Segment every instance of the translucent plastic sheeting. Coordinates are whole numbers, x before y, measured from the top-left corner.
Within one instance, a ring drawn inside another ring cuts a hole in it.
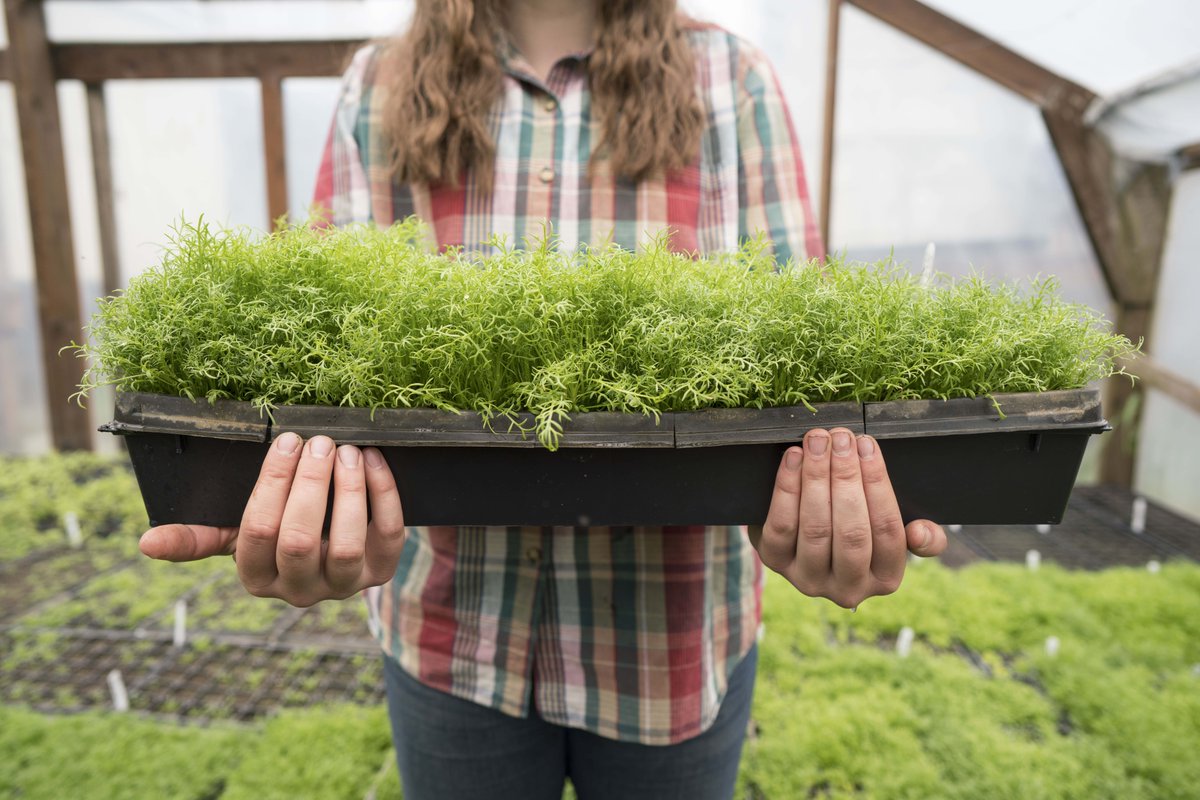
[[[217,224],[267,227],[267,219],[259,85],[254,79],[216,80],[113,81],[106,84],[120,263],[126,279],[157,262],[169,228],[182,219],[194,222],[200,215]]]
[[[302,219],[308,214],[321,156],[328,136],[340,82],[333,78],[285,79],[283,86],[285,129],[285,141],[290,215],[295,219]]]
[[[1056,274],[1069,298],[1106,311],[1110,300],[1058,159],[1036,107],[977,74],[856,9],[848,7],[843,12],[834,173],[831,245],[855,258],[877,259],[894,251],[896,259],[919,270],[927,242],[936,243],[936,269],[960,275],[974,270],[992,279]]]
[[[1195,268],[1200,252],[1200,229],[1194,222],[1200,218],[1200,169],[1182,175],[1175,185],[1152,333],[1147,350],[1160,364],[1194,383],[1200,384],[1200,323],[1197,316],[1196,301],[1200,296],[1200,272]],[[1200,520],[1200,460],[1196,457],[1200,442],[1200,414],[1165,395],[1151,389],[1146,395],[1139,434],[1136,478],[1138,489],[1161,502]]]
[[[46,4],[48,33],[52,40],[67,42],[140,42],[225,40],[326,39],[385,36],[399,29],[411,12],[413,0],[169,0],[49,0]]]
[[[1168,162],[1178,150],[1200,141],[1200,60],[1183,71],[1167,76],[1165,80],[1110,105],[1101,104],[1097,109],[1097,125],[1117,152],[1132,160]]]

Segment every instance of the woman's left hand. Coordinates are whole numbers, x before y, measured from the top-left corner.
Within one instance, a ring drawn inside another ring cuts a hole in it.
[[[787,578],[799,591],[810,596],[826,598],[845,608],[855,608],[866,598],[893,593],[900,585],[910,549],[916,556],[938,556],[948,544],[942,527],[927,520],[916,520],[904,525],[880,449],[872,436],[856,436],[845,428],[829,430],[815,429],[806,434],[803,447],[788,448],[780,464],[766,524],[749,528],[751,540],[765,565]]]

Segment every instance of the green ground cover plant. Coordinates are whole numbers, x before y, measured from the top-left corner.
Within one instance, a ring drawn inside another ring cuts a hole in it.
[[[81,625],[92,627],[130,629],[146,622],[156,615],[169,613],[175,601],[195,585],[230,567],[230,561],[224,559],[173,564],[142,558],[119,570],[105,574],[88,582],[74,597],[17,618],[20,624],[29,627],[59,627]]]
[[[800,595],[782,580],[768,579],[752,733],[746,745],[737,794],[739,800],[916,798],[1190,800],[1200,782],[1200,622],[1200,565],[1167,562],[1158,574],[1131,568],[1093,573],[986,563],[955,572],[927,560],[913,565],[899,593],[865,602],[855,614]],[[0,705],[0,796],[31,798],[89,797],[286,798],[307,796],[400,799],[400,785],[390,761],[384,708],[331,707],[284,711],[264,723],[211,729],[96,713],[51,718]],[[915,628],[917,640],[908,659],[896,656],[892,642],[903,625]],[[1058,655],[1046,655],[1043,644],[1049,634],[1062,640]],[[53,645],[31,640],[22,651]]]
[[[822,402],[959,397],[1078,388],[1114,373],[1114,360],[1136,349],[1088,308],[1062,301],[1051,278],[1023,286],[941,278],[928,287],[894,264],[775,264],[758,244],[731,255],[698,260],[671,253],[662,240],[638,254],[611,247],[561,254],[551,240],[485,257],[430,252],[416,220],[382,230],[365,226],[329,231],[298,225],[264,237],[247,230],[217,230],[202,222],[178,228],[158,266],[133,280],[126,292],[103,301],[78,354],[93,359],[81,392],[108,383],[120,390],[251,401],[264,410],[287,404],[417,407],[479,411],[492,418],[533,411],[539,440],[555,447],[562,420],[572,412],[603,410],[652,414],[712,407],[770,407]]]
[[[129,538],[147,527],[146,514],[127,460],[90,453],[48,454],[39,458],[0,457],[0,561],[22,557],[41,550],[65,547],[68,542],[64,526],[65,515],[70,511],[76,515],[83,541],[90,546],[106,544],[131,554],[136,552],[136,539]]]

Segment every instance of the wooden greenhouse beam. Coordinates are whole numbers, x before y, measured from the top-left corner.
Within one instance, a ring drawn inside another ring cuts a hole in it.
[[[1181,170],[1188,170],[1200,167],[1200,141],[1182,148],[1177,152]]]
[[[341,75],[353,47],[363,44],[362,40],[334,40],[330,41],[262,42],[210,42],[167,44],[61,44],[51,46],[55,72],[59,79],[73,79],[91,83],[120,79],[216,78],[256,78],[266,75],[285,77],[328,77]]]
[[[1150,357],[1143,357],[1138,359],[1129,361],[1124,364],[1130,372],[1136,375],[1145,386],[1160,391],[1186,407],[1196,414],[1200,414],[1200,386],[1166,367]]]
[[[863,11],[1011,90],[1042,108],[1068,109],[1081,115],[1095,98],[1093,93],[1007,48],[983,34],[916,0],[845,0]]]
[[[842,0],[829,0],[827,14],[826,62],[823,128],[823,149],[820,181],[820,227],[823,243],[828,251],[830,244],[833,162],[835,142],[835,122],[841,10]]]
[[[8,67],[14,88],[25,175],[29,218],[32,235],[41,346],[53,445],[60,450],[89,450],[93,444],[88,411],[68,401],[82,380],[84,361],[70,356],[59,357],[59,349],[81,336],[82,322],[69,212],[69,199],[53,62],[47,37],[42,4],[37,0],[5,0],[5,16],[9,41]]]
[[[269,223],[273,225],[288,214],[288,202],[282,82],[280,76],[271,75],[260,78],[265,172]]]
[[[115,201],[111,155],[109,142],[107,109],[103,84],[88,84],[86,88],[89,129],[98,220],[104,295],[111,295],[122,287],[122,282],[116,242]]]
[[[11,80],[9,69],[9,55],[7,49],[0,49],[0,81],[6,81]]]

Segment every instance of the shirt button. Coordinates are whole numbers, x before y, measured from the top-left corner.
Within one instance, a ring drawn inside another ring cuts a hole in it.
[[[556,177],[556,173],[554,169],[548,166],[542,169],[539,176],[541,181],[548,184],[552,182]]]
[[[544,109],[548,112],[553,112],[557,110],[558,104],[555,98],[551,97],[547,97],[544,102]]]
[[[542,553],[541,549],[537,547],[530,547],[526,553],[527,559],[532,563],[539,563],[541,559]]]

